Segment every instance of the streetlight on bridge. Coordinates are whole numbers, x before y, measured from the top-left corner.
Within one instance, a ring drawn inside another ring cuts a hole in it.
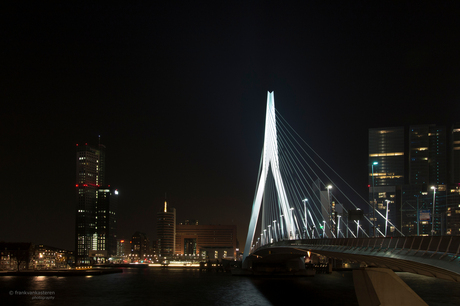
[[[282,217],[284,217],[283,213],[282,215],[281,213],[280,218],[281,230],[280,234],[280,238],[283,239],[284,239],[284,233],[283,224]]]
[[[375,186],[374,181],[374,165],[378,165],[378,162],[373,162],[372,167],[372,199],[373,217],[373,236],[376,237],[376,232],[375,207],[375,203],[374,190]]]
[[[268,235],[269,243],[272,243],[273,242],[272,235],[270,229],[271,229],[271,225],[272,224],[268,225]]]
[[[331,221],[333,220],[332,213],[333,215],[332,209],[332,205],[330,193],[332,188],[332,185],[329,185],[325,188],[327,188],[328,202],[328,215],[329,221],[328,219],[329,229],[332,235],[334,234],[333,225],[332,227],[333,222]]]
[[[341,215],[338,215],[338,219],[337,234],[337,238],[340,238],[340,221]]]
[[[305,230],[305,235],[307,235],[308,228],[308,224],[307,213],[306,202],[308,202],[308,199],[303,199],[302,201],[304,205],[304,216],[305,214],[304,218]],[[308,237],[304,237],[305,239]]]
[[[390,201],[391,200],[386,199],[385,201],[387,202],[386,205],[386,218],[385,222],[386,220],[385,227],[385,237],[387,237],[387,233],[388,219],[388,209]]]
[[[433,237],[435,233],[434,226],[434,221],[435,205],[435,197],[437,188],[436,186],[432,186],[431,189],[433,189],[433,202],[432,219],[432,227],[431,234]]]

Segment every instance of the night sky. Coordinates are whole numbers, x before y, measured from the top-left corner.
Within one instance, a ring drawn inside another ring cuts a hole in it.
[[[460,121],[460,2],[426,3],[400,1],[316,3],[303,4],[263,1],[223,4],[219,1],[152,4],[131,4],[65,3],[45,5],[36,1],[0,5],[0,145],[0,240],[41,243],[73,250],[75,219],[75,144],[80,143],[98,144],[98,134],[107,149],[107,183],[119,190],[119,237],[128,239],[137,230],[155,239],[156,212],[161,209],[166,193],[169,203],[177,209],[178,222],[197,218],[201,224],[236,224],[241,249],[244,245],[255,190],[263,139],[267,91],[274,91],[277,110],[314,149],[366,198],[367,186],[367,140],[369,128],[433,123],[447,125]]]

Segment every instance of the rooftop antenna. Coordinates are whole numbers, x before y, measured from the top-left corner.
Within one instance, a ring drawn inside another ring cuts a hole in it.
[[[100,147],[101,142],[100,141],[101,135],[98,135],[98,141]]]
[[[165,191],[165,197],[164,208],[164,212],[167,212],[167,195]]]

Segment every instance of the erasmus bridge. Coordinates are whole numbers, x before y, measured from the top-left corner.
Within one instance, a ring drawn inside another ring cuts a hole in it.
[[[275,109],[274,92],[268,92],[266,114],[264,141],[255,193],[243,258],[243,270],[245,274],[264,273],[273,273],[277,271],[301,273],[306,270],[304,258],[319,257],[351,263],[361,267],[353,271],[355,289],[360,305],[381,305],[399,303],[410,305],[426,305],[393,271],[399,271],[415,273],[453,281],[460,282],[460,236],[404,236],[388,216],[388,202],[385,215],[375,208],[375,202],[361,196],[299,136],[283,117]]]

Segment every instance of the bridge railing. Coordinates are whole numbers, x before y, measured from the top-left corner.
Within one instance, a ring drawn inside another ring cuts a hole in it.
[[[367,238],[341,238],[333,239],[333,238],[319,239],[285,240],[262,246],[262,248],[274,246],[291,246],[300,245],[304,246],[309,245],[319,247],[338,247],[342,252],[345,251],[390,252],[392,253],[416,256],[427,256],[431,257],[441,255],[440,259],[449,254],[452,260],[460,257],[460,236],[407,236],[403,237],[389,237]]]

